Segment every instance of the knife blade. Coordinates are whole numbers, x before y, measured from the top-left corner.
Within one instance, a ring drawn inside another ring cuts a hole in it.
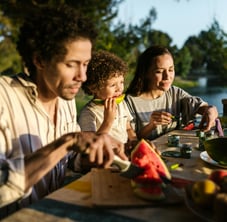
[[[119,157],[115,155],[114,154],[113,164],[117,166],[120,170],[120,175],[130,179],[132,179],[136,177],[144,172],[144,169],[139,167],[127,160],[123,160]]]

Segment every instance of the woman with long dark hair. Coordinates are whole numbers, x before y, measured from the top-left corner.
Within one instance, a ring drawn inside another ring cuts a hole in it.
[[[174,62],[173,56],[167,48],[160,46],[151,46],[144,51],[138,58],[137,65],[134,77],[129,86],[126,92],[126,101],[131,112],[134,118],[133,123],[135,130],[137,133],[139,138],[144,138],[153,139],[171,130],[175,129],[182,124],[186,125],[191,120],[193,120],[196,114],[202,114],[202,119],[199,127],[205,131],[209,131],[211,127],[215,125],[215,119],[219,116],[216,107],[209,105],[199,97],[193,96],[182,89],[173,85],[175,75]]]

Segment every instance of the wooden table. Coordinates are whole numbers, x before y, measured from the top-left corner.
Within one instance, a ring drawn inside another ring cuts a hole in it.
[[[162,151],[171,150],[175,150],[179,151],[180,149],[181,148],[173,147],[168,147],[168,135],[179,135],[180,137],[180,142],[181,144],[186,143],[191,143],[192,147],[192,154],[190,159],[178,158],[167,158],[167,163],[166,161],[167,166],[173,165],[175,163],[179,163],[183,164],[183,166],[171,171],[172,176],[175,177],[194,181],[203,179],[207,177],[213,169],[216,169],[216,166],[211,165],[201,160],[200,155],[201,151],[199,150],[198,149],[199,139],[196,135],[196,131],[175,130],[153,141],[157,148],[162,152]]]
[[[90,172],[79,179],[54,192],[45,198],[30,206],[21,210],[2,220],[2,222],[22,222],[33,221],[31,222],[41,221],[46,222],[67,221],[93,221],[97,222],[108,221],[118,222],[149,221],[159,222],[192,221],[201,221],[201,219],[194,215],[185,205],[183,201],[175,204],[166,204],[164,205],[144,203],[143,201],[133,202],[135,197],[133,196],[126,201],[135,203],[130,206],[121,206],[125,200],[123,200],[126,195],[127,191],[113,194],[113,202],[117,200],[119,205],[108,203],[108,198],[112,198],[107,194],[107,198],[106,200],[103,196],[103,203],[107,202],[109,205],[105,207],[100,205],[100,202],[94,202],[94,193],[96,189],[94,185],[94,180],[91,179],[93,174],[98,175],[103,171],[94,171]],[[172,176],[186,180],[199,180],[207,177],[207,176],[215,167],[206,163],[199,158],[200,151],[194,149],[198,144],[198,139],[193,131],[174,131],[169,134],[179,134],[181,143],[191,142],[193,147],[192,156],[190,159],[176,158],[168,158],[167,165],[169,166],[175,163],[182,163],[183,166],[171,171]],[[167,149],[174,149],[167,146],[167,139],[168,135],[165,135],[153,141],[159,150],[163,151]],[[116,176],[119,186],[125,186],[126,183],[130,183],[128,179]],[[113,188],[112,184],[110,187]]]

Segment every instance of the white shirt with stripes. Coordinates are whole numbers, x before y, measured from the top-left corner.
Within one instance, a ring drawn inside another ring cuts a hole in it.
[[[23,156],[35,151],[63,135],[64,134],[70,132],[80,131],[79,125],[77,123],[77,116],[75,100],[68,101],[58,98],[57,118],[56,125],[52,123],[48,115],[37,98],[38,92],[37,94],[36,85],[30,81],[28,77],[24,74],[12,77],[4,76],[0,77],[0,207],[7,203],[13,199],[17,199],[24,195],[23,190],[25,185],[24,180],[24,165]],[[29,204],[43,197],[49,193],[59,188],[63,181],[67,164],[67,157],[62,160],[38,183],[33,187],[31,195],[20,203],[23,205]]]

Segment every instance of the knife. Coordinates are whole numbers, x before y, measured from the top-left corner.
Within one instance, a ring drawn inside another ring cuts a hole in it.
[[[115,155],[114,156],[113,162],[112,164],[117,166],[120,170],[120,175],[127,178],[132,179],[138,176],[144,172],[144,169],[139,167],[127,160],[123,160],[119,157]]]

